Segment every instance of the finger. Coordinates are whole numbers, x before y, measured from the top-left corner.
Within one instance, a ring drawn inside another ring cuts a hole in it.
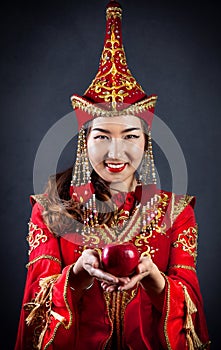
[[[116,285],[111,285],[113,286],[108,286],[106,289],[107,292],[112,292],[116,290],[117,290],[117,289]]]
[[[119,277],[118,280],[119,278],[119,283],[123,285],[129,283],[130,282],[130,278],[128,277]]]
[[[118,279],[118,283],[114,283],[115,286],[117,284],[119,285],[123,285],[129,283],[130,279],[129,277],[119,277]],[[106,288],[108,286],[112,285],[113,283],[108,283],[104,281],[102,281],[101,284],[101,286]]]
[[[107,283],[102,281],[101,283],[101,287],[104,289],[109,285]]]
[[[117,284],[118,282],[118,278],[110,274],[105,272],[102,270],[98,268],[95,268],[90,265],[86,264],[87,266],[86,268],[90,275],[102,281],[109,283],[113,283]]]
[[[105,284],[107,285],[103,285],[103,287],[102,287],[104,291],[113,292],[111,291],[117,290],[117,285],[111,285]]]
[[[137,275],[135,276],[137,277],[132,278],[129,283],[128,283],[124,285],[119,286],[118,289],[118,290],[123,291],[129,290],[130,289],[136,285],[138,283],[139,279]]]
[[[146,272],[143,273],[134,275],[128,283],[124,285],[118,287],[118,290],[125,291],[123,290],[128,290],[132,288],[146,276],[149,274]]]

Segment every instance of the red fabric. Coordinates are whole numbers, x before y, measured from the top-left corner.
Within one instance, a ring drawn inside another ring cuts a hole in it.
[[[60,274],[53,287],[52,298],[52,310],[64,318],[63,324],[51,314],[51,321],[44,335],[41,349],[56,350],[69,350],[73,349],[80,350],[117,349],[114,339],[117,333],[116,328],[121,332],[121,344],[119,349],[148,350],[160,350],[164,349],[181,350],[188,350],[184,324],[187,311],[183,286],[185,286],[191,299],[198,309],[192,316],[196,332],[202,343],[208,342],[208,335],[199,285],[195,270],[194,253],[195,249],[186,251],[180,243],[180,234],[189,230],[196,225],[193,207],[195,198],[179,214],[170,228],[168,222],[171,213],[167,212],[167,221],[168,229],[165,233],[156,232],[148,239],[148,245],[152,250],[151,256],[153,260],[163,274],[165,274],[166,286],[164,293],[158,298],[151,298],[139,284],[133,298],[131,290],[126,294],[119,292],[109,295],[109,301],[105,300],[105,294],[102,289],[99,281],[95,281],[93,286],[79,295],[71,289],[71,271],[73,264],[78,258],[83,248],[79,249],[77,245],[63,238],[57,238],[49,231],[42,218],[42,207],[37,202],[33,207],[31,219],[36,228],[35,234],[43,233],[47,239],[43,241],[39,240],[39,244],[30,252],[30,262],[34,262],[29,266],[24,296],[23,305],[33,300],[40,289],[39,282],[42,277]],[[33,335],[37,327],[27,326],[24,322],[29,313],[22,309],[16,346],[14,350],[29,350],[34,349],[33,342]],[[113,307],[108,308],[108,304],[114,306],[115,312],[123,315],[122,324],[113,323],[113,340],[112,347],[107,345],[112,333],[112,322],[110,318]],[[144,253],[148,247],[143,239],[140,248]],[[131,240],[135,243],[137,236]],[[114,303],[114,298],[119,301]],[[171,194],[167,193],[170,199]],[[188,269],[181,266],[188,266]]]

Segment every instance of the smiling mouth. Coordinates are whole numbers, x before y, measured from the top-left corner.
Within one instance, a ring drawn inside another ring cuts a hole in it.
[[[108,171],[113,172],[115,173],[120,172],[124,170],[127,164],[128,163],[105,163],[105,167],[106,167]]]

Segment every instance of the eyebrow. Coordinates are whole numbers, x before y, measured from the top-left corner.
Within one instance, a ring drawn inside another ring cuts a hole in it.
[[[141,128],[135,127],[130,127],[132,128],[128,128],[122,131],[121,133],[131,132],[132,131],[141,130]],[[105,129],[99,128],[93,128],[92,131],[97,131],[109,134],[111,133],[110,131]]]

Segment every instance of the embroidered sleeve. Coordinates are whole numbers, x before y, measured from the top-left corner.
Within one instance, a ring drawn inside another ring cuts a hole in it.
[[[23,302],[23,309],[21,314],[17,341],[15,350],[36,349],[44,349],[47,344],[51,344],[59,327],[62,326],[66,329],[70,329],[73,323],[73,313],[75,300],[70,287],[70,274],[74,264],[62,267],[62,258],[60,254],[59,240],[49,231],[42,218],[42,207],[38,202],[33,207],[31,219],[29,226],[29,234],[28,238],[29,248],[29,263],[27,264],[28,270]]]
[[[168,266],[168,273],[164,275],[166,283],[165,292],[165,298],[161,322],[162,329],[161,338],[162,344],[169,349],[177,349],[179,348],[191,350],[204,349],[209,349],[209,344],[208,335],[201,293],[196,271],[197,239],[197,226],[193,208],[191,204],[186,204],[181,211],[176,208],[176,213],[171,232],[171,241],[170,258]]]
[[[33,223],[31,219],[30,220],[28,224],[29,228],[29,233],[27,239],[27,240],[29,244],[29,248],[28,255],[30,255],[32,251],[38,247],[41,244],[45,243],[48,239],[47,235],[45,233],[44,235],[43,229],[42,229]]]
[[[35,330],[33,337],[33,345],[34,349],[41,349],[42,341],[44,335],[50,322],[51,315],[63,322],[64,318],[52,310],[52,292],[54,284],[57,280],[60,275],[58,274],[47,277],[41,279],[39,284],[40,286],[40,290],[33,301],[29,302],[24,305],[24,310],[29,313],[26,319],[26,324],[29,326],[33,326]]]
[[[192,226],[178,234],[178,236],[176,240],[172,243],[172,246],[175,248],[179,248],[191,255],[194,259],[195,264],[196,263],[197,253],[197,245],[198,231],[198,227],[197,223],[194,227]]]

